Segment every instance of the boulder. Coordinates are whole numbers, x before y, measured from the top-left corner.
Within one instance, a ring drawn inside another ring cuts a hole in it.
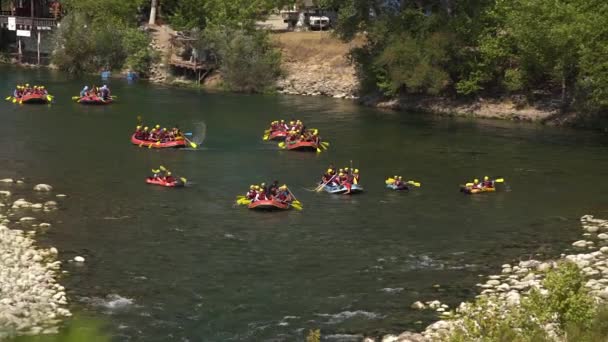
[[[0,182],[5,183],[13,183],[14,181],[13,179],[9,178],[3,178],[5,179],[0,179]]]
[[[11,196],[11,192],[9,191],[3,190],[5,191],[0,191],[0,196],[4,196],[7,197]]]
[[[80,263],[84,263],[85,262],[85,258],[81,256],[77,256],[72,259],[76,262]]]
[[[572,242],[572,246],[580,248],[586,247],[587,245],[587,241],[583,240],[579,240],[577,241],[573,243]]]
[[[418,310],[422,310],[426,308],[426,306],[421,302],[419,301],[415,301],[410,307],[410,308]]]
[[[33,190],[36,191],[45,192],[52,191],[52,186],[47,184],[38,184],[34,186]]]
[[[598,239],[605,240],[607,240],[608,238],[608,234],[604,233],[601,233],[597,235]]]

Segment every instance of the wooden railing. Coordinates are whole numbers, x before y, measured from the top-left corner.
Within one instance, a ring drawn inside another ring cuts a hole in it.
[[[41,18],[33,17],[35,18],[27,17],[16,17],[16,25],[19,27],[25,27],[30,29],[35,28],[53,28],[57,27],[57,20],[53,18]],[[0,15],[0,26],[5,27],[8,23],[8,18],[11,17],[10,13],[7,15],[3,14],[7,11],[3,11]]]

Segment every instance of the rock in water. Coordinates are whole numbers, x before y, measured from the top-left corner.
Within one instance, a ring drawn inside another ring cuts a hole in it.
[[[415,301],[411,306],[412,309],[421,310],[425,309],[426,307],[422,302],[418,301]]]
[[[74,261],[76,262],[83,263],[85,262],[85,258],[81,256],[76,256],[75,258],[74,256]]]
[[[6,179],[1,179],[0,182],[5,183],[13,183],[14,181],[13,179],[9,178],[4,178]]]
[[[53,187],[47,184],[38,184],[32,188],[36,191],[46,192],[51,191],[52,191]]]
[[[577,247],[585,247],[587,246],[587,242],[584,240],[581,240],[577,241],[573,243],[572,242],[572,246]]]

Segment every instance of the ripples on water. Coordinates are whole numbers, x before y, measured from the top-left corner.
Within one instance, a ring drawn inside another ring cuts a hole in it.
[[[361,108],[348,101],[308,97],[211,94],[181,89],[159,88],[142,83],[130,85],[112,79],[113,92],[122,100],[108,107],[84,107],[68,100],[88,80],[70,81],[47,72],[1,69],[5,82],[0,85],[0,93],[8,94],[14,82],[45,83],[58,99],[52,106],[17,106],[0,102],[0,160],[6,165],[0,176],[52,184],[57,190],[70,195],[40,243],[51,243],[68,257],[77,251],[88,260],[84,267],[73,267],[63,280],[74,304],[108,319],[116,341],[290,341],[302,339],[310,329],[320,328],[328,340],[357,340],[361,334],[378,335],[423,327],[415,322],[434,320],[434,313],[409,310],[412,301],[437,299],[452,305],[474,296],[479,274],[499,272],[500,265],[533,255],[554,256],[580,234],[578,218],[592,209],[606,210],[608,159],[606,138],[592,133],[496,121],[473,121]],[[293,153],[276,149],[276,144],[260,141],[263,131],[272,119],[300,118],[310,127],[319,128],[322,136],[331,143],[329,151],[319,154]],[[235,195],[244,193],[250,184],[277,179],[286,182],[304,204],[303,212],[257,213],[233,205]],[[146,122],[175,124],[204,142],[198,150],[156,151],[130,146],[128,138],[140,113]],[[349,165],[351,160],[361,171],[366,193],[359,196],[330,196],[309,191],[328,164]],[[506,177],[510,190],[484,196],[465,196],[458,192],[458,183],[487,174]],[[184,189],[167,189],[145,185],[143,178],[160,164],[188,178],[192,186]],[[423,182],[423,187],[409,193],[394,193],[384,189],[384,180],[395,173]]]

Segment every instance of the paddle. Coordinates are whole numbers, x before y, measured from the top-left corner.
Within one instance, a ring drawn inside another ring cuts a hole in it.
[[[301,204],[302,203],[297,202],[293,202],[289,204],[292,206],[290,207],[294,207],[293,208],[299,211],[303,210],[303,208]]]
[[[185,139],[187,143],[188,142],[191,147],[196,149],[198,146],[197,144],[191,141],[184,136],[184,141]]]
[[[187,179],[183,177],[180,177],[180,180],[183,182],[184,186],[187,182]]]
[[[282,149],[285,149],[286,147],[285,142],[280,142],[279,144],[278,142],[278,147]]]
[[[320,192],[324,187],[325,186],[334,179],[337,175],[333,175],[335,176],[332,176],[329,180],[322,184],[318,186],[315,190],[315,192]]]
[[[12,103],[15,103],[19,100],[17,98],[13,98],[12,101]]]
[[[302,205],[300,201],[298,200],[297,199],[291,190],[287,187],[287,191],[288,190],[290,194],[293,199],[293,200],[291,203],[291,204],[295,209],[300,210],[302,210]],[[299,206],[299,209],[298,208]]]
[[[391,177],[389,177],[385,182],[387,185],[392,184],[396,183],[395,182],[395,179]]]
[[[412,180],[410,180],[405,183],[413,185],[416,187],[420,187],[422,185],[420,184],[422,183],[418,182]]]
[[[266,135],[263,135],[263,140],[266,141],[269,139],[269,135],[268,134],[264,134]]]
[[[10,101],[12,97],[13,96],[9,96],[5,98],[6,101]]]

